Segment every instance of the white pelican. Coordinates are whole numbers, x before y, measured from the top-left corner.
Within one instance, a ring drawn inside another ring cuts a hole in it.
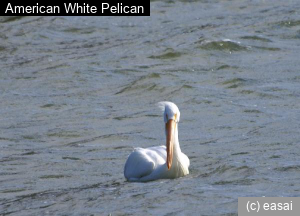
[[[166,139],[166,145],[152,147],[144,149],[145,148],[135,148],[133,152],[129,156],[126,162],[124,169],[124,174],[125,178],[129,181],[138,182],[143,182],[155,180],[160,179],[168,179],[180,177],[184,176],[190,173],[188,168],[190,164],[189,158],[185,154],[181,152],[178,136],[178,123],[180,119],[180,113],[178,107],[174,103],[170,102],[160,102],[159,105],[164,111],[164,116]]]

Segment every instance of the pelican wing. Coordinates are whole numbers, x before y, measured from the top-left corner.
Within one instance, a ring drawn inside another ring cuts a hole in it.
[[[152,173],[155,167],[155,163],[152,159],[152,158],[148,156],[145,150],[141,148],[137,148],[130,154],[126,162],[124,171],[124,175],[126,179],[130,181],[134,181],[139,179]]]

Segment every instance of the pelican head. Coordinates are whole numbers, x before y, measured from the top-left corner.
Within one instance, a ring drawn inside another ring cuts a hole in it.
[[[166,139],[167,159],[167,168],[170,169],[171,169],[173,158],[174,143],[175,131],[178,121],[179,123],[180,117],[180,112],[178,108],[174,103],[170,102],[160,102],[159,104],[160,108],[164,111],[164,119],[165,125]]]

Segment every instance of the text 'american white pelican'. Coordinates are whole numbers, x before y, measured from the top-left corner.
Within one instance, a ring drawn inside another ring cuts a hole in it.
[[[125,164],[124,170],[124,174],[125,178],[129,181],[138,182],[143,182],[155,180],[160,179],[169,179],[181,177],[189,174],[189,167],[190,163],[189,159],[185,154],[181,152],[178,136],[178,125],[180,118],[180,113],[178,107],[174,103],[170,102],[160,102],[159,105],[164,111],[163,118],[164,116],[166,139],[166,146],[162,145],[148,148],[135,148],[133,152],[129,156]]]

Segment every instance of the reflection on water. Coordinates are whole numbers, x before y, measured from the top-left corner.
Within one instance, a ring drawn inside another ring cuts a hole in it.
[[[151,1],[151,17],[0,17],[0,101],[0,186],[0,215],[67,215],[71,214],[82,215],[195,215],[237,215],[237,198],[245,196],[298,196],[300,171],[299,154],[299,65],[300,33],[299,5],[297,1],[272,1],[272,5],[262,1]],[[161,114],[154,104],[163,100],[171,100],[179,106],[182,116],[179,129],[181,147],[191,160],[190,175],[174,180],[161,180],[143,184],[126,182],[123,176],[123,167],[127,157],[134,147],[147,147],[164,144],[164,127]]]

